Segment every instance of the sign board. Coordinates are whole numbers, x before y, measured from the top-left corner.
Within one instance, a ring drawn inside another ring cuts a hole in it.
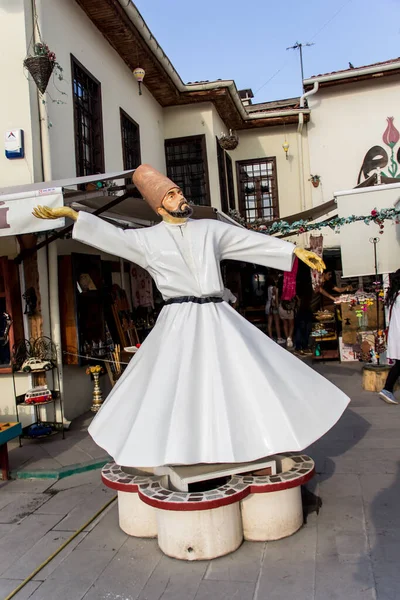
[[[376,237],[380,240],[377,246],[377,270],[379,274],[395,272],[400,266],[400,225],[396,225],[394,221],[386,220],[384,228],[384,234],[379,234],[379,226],[374,223],[366,225],[362,220],[340,227],[340,239],[343,273],[343,277],[350,277],[371,275],[375,274],[374,245],[369,239]],[[348,217],[352,215],[370,215],[373,209],[395,208],[400,198],[400,183],[361,188],[335,193],[339,217]]]
[[[64,218],[52,220],[45,220],[39,219],[33,216],[32,212],[35,207],[39,205],[43,205],[54,208],[63,206],[63,199],[62,188],[48,188],[35,191],[0,196],[0,237],[32,233],[36,233],[56,229],[64,226],[65,222]]]
[[[24,139],[23,130],[19,129],[14,130],[6,131],[5,136],[5,154],[8,159],[24,158]]]

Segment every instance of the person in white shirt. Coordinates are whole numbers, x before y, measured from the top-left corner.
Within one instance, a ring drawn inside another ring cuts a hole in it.
[[[395,385],[400,375],[400,268],[392,276],[390,286],[387,292],[385,303],[389,310],[389,324],[387,346],[387,357],[395,361],[395,362],[388,374],[384,389],[380,392],[379,396],[387,403],[392,404],[399,404],[393,393]]]

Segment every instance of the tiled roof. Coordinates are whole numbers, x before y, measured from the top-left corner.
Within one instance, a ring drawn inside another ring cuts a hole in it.
[[[292,108],[294,109],[299,108],[300,97],[291,98],[254,104],[246,106],[246,109],[248,113],[275,111],[283,109],[288,109]]]
[[[349,72],[352,72],[361,69],[376,67],[382,66],[398,62],[400,61],[400,57],[381,62],[374,63],[366,65],[335,71],[312,76],[308,79],[313,79],[333,75]]]

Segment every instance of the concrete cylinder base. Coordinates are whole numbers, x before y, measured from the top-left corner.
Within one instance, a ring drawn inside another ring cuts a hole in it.
[[[128,473],[114,463],[106,464],[102,471],[102,481],[109,487],[118,491],[118,509],[121,529],[129,535],[140,537],[158,537],[159,548],[168,556],[183,560],[209,560],[235,551],[241,544],[243,539],[255,541],[271,541],[292,535],[301,527],[303,520],[301,488],[314,475],[314,463],[309,456],[295,453],[287,453],[273,456],[278,468],[275,475],[261,474],[257,471],[243,475],[233,475],[223,484],[205,491],[185,492],[170,489],[165,476],[152,475],[142,470],[133,469]]]
[[[242,543],[243,535],[239,502],[230,505],[208,510],[180,512],[165,510],[157,510],[158,544],[163,553],[171,557],[184,560],[207,560],[219,557],[235,551]]]
[[[297,531],[303,524],[303,514],[301,492],[301,486],[274,492],[251,494],[241,502],[244,539],[250,541],[271,541],[280,539],[291,535]]]
[[[153,538],[157,537],[156,509],[142,502],[137,493],[118,491],[118,502],[119,524],[122,530],[129,535],[144,538]]]

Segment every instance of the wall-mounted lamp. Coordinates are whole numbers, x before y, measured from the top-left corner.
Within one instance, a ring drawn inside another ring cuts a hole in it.
[[[145,74],[145,70],[139,67],[133,71],[133,74],[138,83],[139,91],[139,95],[142,95],[141,85],[143,81]]]
[[[282,145],[282,147],[284,151],[286,156],[286,161],[288,158],[288,152],[289,148],[289,144],[285,139],[285,141]]]

